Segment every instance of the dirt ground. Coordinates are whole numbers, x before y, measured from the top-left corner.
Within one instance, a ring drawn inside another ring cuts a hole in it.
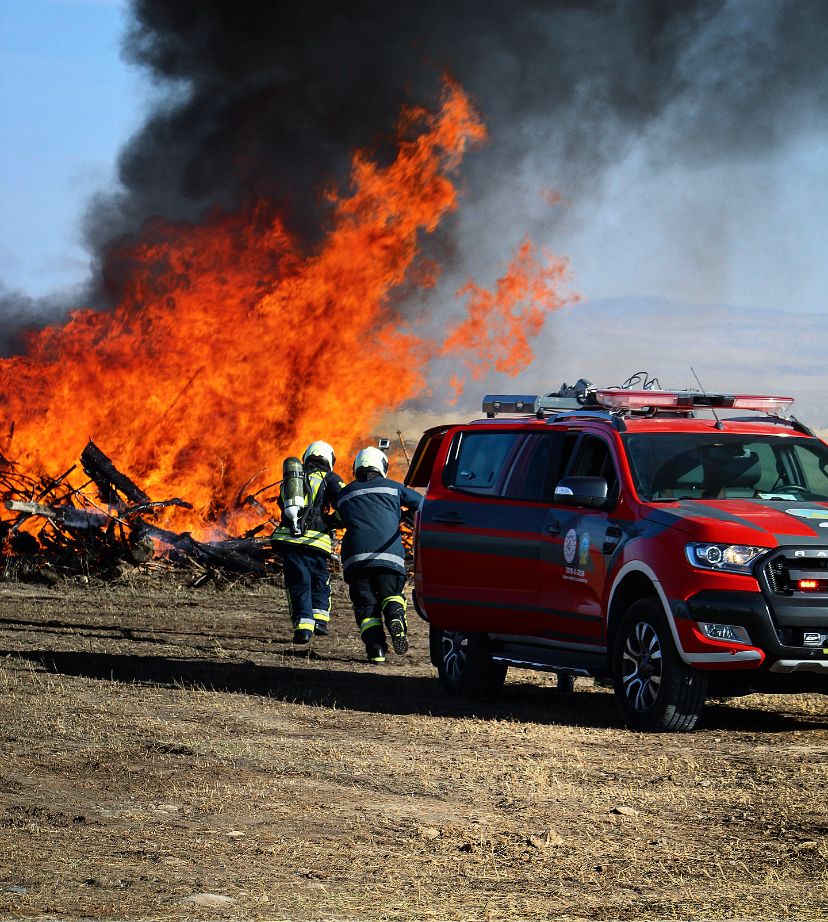
[[[330,637],[315,640],[310,651],[293,647],[282,593],[276,585],[188,588],[169,579],[135,577],[116,585],[70,582],[51,587],[0,582],[0,917],[63,919],[464,920],[489,919],[828,919],[828,699],[819,696],[753,697],[710,704],[701,729],[690,735],[637,735],[620,728],[611,692],[579,679],[571,696],[557,692],[551,676],[511,670],[503,696],[491,703],[445,699],[428,661],[426,626],[413,615],[411,653],[379,668],[367,665],[340,585]]]

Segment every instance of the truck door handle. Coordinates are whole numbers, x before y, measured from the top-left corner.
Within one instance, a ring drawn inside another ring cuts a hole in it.
[[[553,520],[545,526],[545,531],[551,535],[558,535],[561,531],[561,525],[557,520]]]
[[[459,513],[453,512],[447,512],[447,513],[435,515],[432,518],[432,522],[450,525],[456,525],[465,524],[465,519]]]
[[[603,554],[607,555],[612,554],[622,539],[622,533],[621,529],[615,526],[609,526],[606,532],[602,549]]]

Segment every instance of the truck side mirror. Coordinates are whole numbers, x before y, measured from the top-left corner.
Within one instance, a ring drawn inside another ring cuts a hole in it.
[[[568,506],[581,506],[591,508],[599,508],[606,503],[608,495],[608,484],[604,478],[589,476],[570,476],[562,479],[555,488],[554,499],[556,504]]]

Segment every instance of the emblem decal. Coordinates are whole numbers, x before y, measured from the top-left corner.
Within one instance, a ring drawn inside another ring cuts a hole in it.
[[[799,508],[790,508],[785,510],[786,513],[797,517],[805,519],[828,520],[828,510]]]
[[[567,564],[571,564],[574,560],[577,549],[577,534],[575,528],[570,528],[565,537],[563,549],[564,553],[564,557]]]
[[[579,565],[582,567],[586,567],[589,561],[590,537],[588,533],[584,533],[581,538],[579,546]]]

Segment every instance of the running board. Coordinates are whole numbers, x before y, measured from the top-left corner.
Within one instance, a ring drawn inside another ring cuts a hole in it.
[[[569,666],[557,665],[513,658],[508,656],[494,655],[492,657],[493,661],[504,663],[512,667],[530,669],[536,671],[559,672],[563,672],[586,677],[592,676],[592,672],[585,668],[580,668]]]
[[[578,676],[604,677],[610,674],[607,659],[605,654],[582,651],[574,651],[529,644],[507,643],[492,650],[492,659],[513,667],[560,673],[568,673]]]

